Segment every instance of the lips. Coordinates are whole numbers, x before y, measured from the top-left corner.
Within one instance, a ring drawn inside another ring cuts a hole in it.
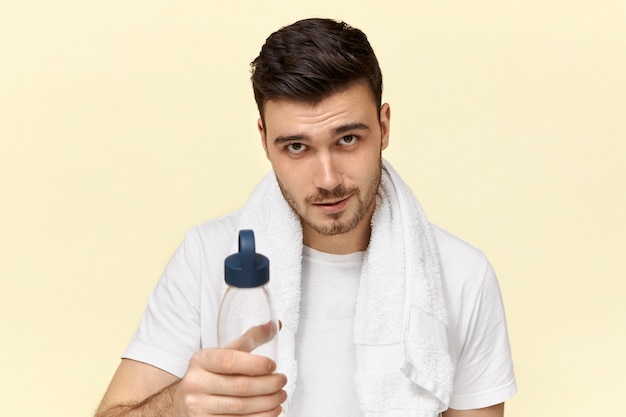
[[[334,201],[328,202],[315,203],[314,205],[319,208],[323,212],[329,214],[337,213],[341,211],[345,208],[348,203],[350,196],[343,199]]]

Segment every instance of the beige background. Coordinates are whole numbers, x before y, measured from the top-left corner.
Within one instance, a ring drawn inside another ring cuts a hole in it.
[[[413,187],[432,220],[483,249],[496,267],[505,299],[520,393],[507,404],[508,417],[620,415],[626,395],[625,283],[626,187],[626,3],[622,0],[570,1],[316,1],[296,5],[291,1],[9,1],[0,4],[0,362],[0,409],[3,416],[88,416],[93,412],[139,319],[150,290],[187,228],[239,207],[269,166],[259,145],[248,67],[267,35],[279,27],[309,15],[342,18],[367,32],[386,74],[384,99],[392,104],[392,140],[386,156]]]

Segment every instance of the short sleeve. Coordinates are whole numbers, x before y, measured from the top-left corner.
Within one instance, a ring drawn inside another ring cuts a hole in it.
[[[187,235],[172,257],[157,284],[150,295],[147,307],[143,314],[138,328],[122,357],[150,364],[179,377],[183,376],[187,369],[190,358],[200,347],[200,297],[201,275],[201,245],[197,232],[194,228]]]
[[[495,274],[489,263],[485,259],[484,276],[480,290],[473,305],[465,338],[456,367],[453,393],[449,405],[451,409],[465,410],[485,407],[503,402],[512,397],[517,391],[504,308],[500,291]]]

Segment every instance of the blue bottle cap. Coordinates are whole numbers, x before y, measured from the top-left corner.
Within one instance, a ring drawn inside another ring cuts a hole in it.
[[[240,288],[252,288],[264,285],[269,281],[269,258],[255,252],[255,245],[254,232],[251,230],[239,230],[239,252],[228,256],[225,260],[225,280],[228,285]]]

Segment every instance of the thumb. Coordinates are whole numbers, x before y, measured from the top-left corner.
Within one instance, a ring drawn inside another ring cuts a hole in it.
[[[227,345],[225,349],[231,349],[249,352],[270,341],[276,334],[278,330],[276,323],[273,321],[268,321],[267,323],[260,325],[254,326],[247,330],[244,334]]]

